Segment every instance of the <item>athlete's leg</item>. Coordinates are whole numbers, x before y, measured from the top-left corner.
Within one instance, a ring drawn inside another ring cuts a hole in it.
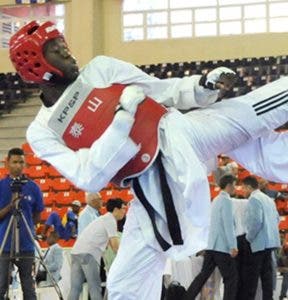
[[[162,277],[164,270],[166,258],[164,257],[163,253],[159,252],[146,244],[142,233],[136,219],[129,210],[126,222],[119,249],[116,257],[109,271],[107,283],[108,293],[108,298],[112,300],[135,300],[160,299],[162,287]]]
[[[236,161],[251,172],[257,175],[272,181],[279,182],[288,183],[288,131],[279,133],[275,132],[270,132],[263,136],[255,140],[252,140],[232,151],[227,153],[232,159]]]
[[[288,77],[284,77],[272,83],[258,89],[243,96],[223,101],[210,106],[207,108],[190,112],[185,115],[184,119],[190,120],[185,128],[186,134],[198,156],[201,161],[207,161],[216,155],[222,153],[226,153],[235,149],[252,139],[256,139],[270,131],[286,123],[288,119]],[[288,138],[285,135],[284,140]]]

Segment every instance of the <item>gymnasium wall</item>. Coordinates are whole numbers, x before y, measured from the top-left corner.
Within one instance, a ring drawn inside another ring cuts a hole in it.
[[[80,65],[83,65],[96,55],[103,54],[116,57],[139,65],[144,64],[167,62],[177,62],[252,57],[287,55],[288,39],[288,33],[263,34],[204,38],[164,40],[122,42],[121,29],[121,0],[74,0],[66,4],[66,36],[72,51],[78,59]],[[0,60],[1,72],[8,72],[13,70],[8,58],[8,50],[0,50]],[[7,4],[14,4],[13,0],[0,0],[0,5]]]

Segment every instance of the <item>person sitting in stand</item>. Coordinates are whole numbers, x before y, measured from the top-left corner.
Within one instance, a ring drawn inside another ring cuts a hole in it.
[[[56,231],[61,239],[69,240],[71,238],[75,238],[77,237],[78,223],[78,217],[81,206],[81,202],[78,200],[74,200],[71,204],[72,209],[67,211],[67,212],[62,219],[62,221],[59,215],[59,214],[55,211],[51,213],[46,221],[43,229],[42,236],[45,240],[48,230],[52,227],[53,230]]]

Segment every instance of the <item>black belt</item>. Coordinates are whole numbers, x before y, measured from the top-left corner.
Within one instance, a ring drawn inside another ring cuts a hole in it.
[[[161,158],[161,153],[160,151],[156,159],[156,162],[159,172],[161,191],[164,204],[168,228],[173,244],[174,245],[183,245],[183,242],[179,220],[177,215],[172,196],[167,180]],[[138,177],[133,180],[133,187],[136,195],[146,210],[150,218],[156,239],[164,251],[167,251],[171,246],[162,236],[159,231],[156,224],[155,215],[155,211],[152,206],[148,201],[139,182]]]

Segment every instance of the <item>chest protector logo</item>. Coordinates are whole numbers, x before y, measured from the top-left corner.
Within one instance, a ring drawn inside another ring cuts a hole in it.
[[[92,88],[80,81],[79,83],[73,84],[73,88],[69,90],[64,99],[56,108],[47,125],[58,134],[65,142],[70,149],[77,150],[81,148],[89,148],[95,140],[99,139],[111,123],[114,117],[116,108],[119,103],[119,99],[123,90],[125,85],[116,84],[106,88]],[[127,178],[134,177],[144,172],[153,162],[158,152],[158,128],[160,119],[168,110],[150,98],[146,97],[144,101],[139,105],[135,117],[135,122],[129,135],[135,143],[141,146],[139,151],[136,156],[127,163],[116,175],[111,181],[119,185]]]

